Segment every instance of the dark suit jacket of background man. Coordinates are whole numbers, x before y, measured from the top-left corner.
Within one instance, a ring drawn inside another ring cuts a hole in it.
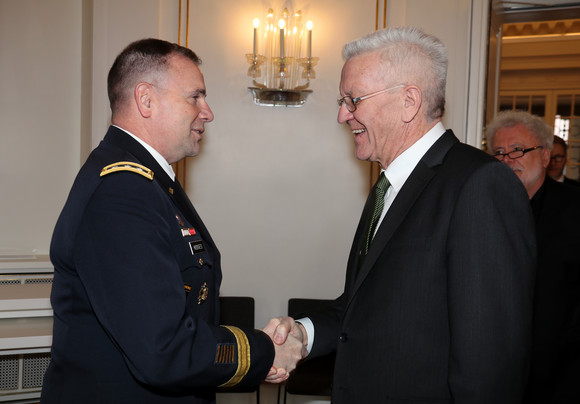
[[[580,186],[580,182],[576,180],[568,178],[569,177],[564,177],[563,182],[566,184],[578,186]]]
[[[239,347],[232,332],[218,325],[219,305],[218,295],[221,279],[220,254],[203,223],[180,186],[173,182],[144,147],[119,128],[111,127],[103,141],[92,153],[78,175],[55,229],[51,245],[51,259],[56,269],[51,300],[54,311],[54,332],[51,362],[43,384],[42,403],[76,404],[147,403],[214,403],[214,387],[226,382],[236,373],[239,363],[233,354]],[[259,331],[244,330],[250,344],[251,364],[243,384],[257,385],[267,374],[274,356],[273,345],[267,336]],[[155,172],[152,180],[134,172],[120,171],[100,177],[101,169],[120,160],[142,164]]]
[[[559,183],[547,176],[542,186],[534,196],[531,201],[537,227],[538,263],[535,298],[532,368],[531,376],[528,386],[526,402],[539,404],[562,403],[580,403],[580,187]]]
[[[391,205],[373,240],[365,260],[357,274],[359,255],[371,204],[368,199],[355,235],[347,266],[345,292],[327,309],[305,314],[314,322],[314,342],[311,353],[313,357],[337,349],[333,388],[333,404],[378,403],[495,403],[518,403],[522,398],[529,367],[535,251],[534,228],[527,195],[520,181],[508,167],[480,151],[460,143],[451,131],[447,131],[422,158]]]

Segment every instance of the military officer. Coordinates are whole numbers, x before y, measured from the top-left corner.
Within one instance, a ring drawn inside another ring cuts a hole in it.
[[[267,376],[281,379],[302,355],[303,345],[296,340],[284,349],[275,348],[267,335],[260,331],[219,325],[218,293],[222,277],[219,252],[204,224],[175,177],[170,164],[198,154],[206,123],[213,120],[213,114],[206,100],[206,90],[198,56],[189,49],[157,39],[145,39],[130,44],[115,60],[108,77],[108,90],[113,122],[105,137],[80,170],[54,230],[50,252],[55,271],[51,300],[54,311],[54,330],[51,361],[43,383],[41,403],[213,403],[217,386],[256,385]]]

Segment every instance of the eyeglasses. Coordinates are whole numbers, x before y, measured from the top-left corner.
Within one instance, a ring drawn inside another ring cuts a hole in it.
[[[503,161],[505,156],[509,157],[511,159],[517,159],[522,157],[527,153],[534,150],[539,149],[543,149],[543,146],[536,146],[529,148],[525,149],[517,148],[508,153],[504,153],[500,151],[496,152],[494,155],[494,157],[501,161]]]
[[[565,161],[566,156],[564,155],[559,154],[557,155],[551,156],[550,160],[556,162],[556,163],[560,163],[564,161]]]
[[[362,96],[353,98],[349,95],[337,99],[338,104],[339,108],[344,104],[349,112],[354,112],[357,108],[357,104],[363,100],[376,96],[397,88],[404,87],[403,83],[395,86],[382,90],[375,92]]]

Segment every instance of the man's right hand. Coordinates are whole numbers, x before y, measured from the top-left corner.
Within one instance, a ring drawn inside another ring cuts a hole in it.
[[[307,356],[307,336],[303,326],[295,322],[293,318],[289,317],[279,317],[271,320],[263,330],[271,338],[274,343],[275,349],[275,357],[273,366],[270,372],[266,378],[266,381],[272,383],[279,383],[284,381],[288,378],[291,371],[294,370],[298,362]]]

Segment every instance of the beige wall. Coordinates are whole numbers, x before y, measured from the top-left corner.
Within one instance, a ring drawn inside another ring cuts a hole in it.
[[[33,250],[47,251],[50,235],[58,213],[56,207],[62,205],[79,164],[78,152],[79,148],[80,113],[81,45],[79,33],[81,29],[81,3],[74,0],[51,1],[31,0],[24,2],[1,0],[0,6],[0,254],[29,252]]]
[[[340,52],[344,42],[374,31],[376,0],[327,0],[263,1],[253,0],[191,0],[189,46],[202,57],[209,102],[216,120],[208,125],[200,155],[188,161],[186,189],[223,254],[223,295],[253,295],[257,303],[257,326],[263,326],[270,317],[285,313],[288,297],[336,298],[342,289],[347,256],[367,191],[367,164],[355,160],[351,133],[336,122],[338,86],[342,61]],[[7,249],[48,253],[51,231],[82,160],[104,135],[110,116],[106,94],[106,74],[115,56],[129,41],[148,36],[177,41],[178,0],[30,0],[24,1],[0,0],[0,196],[0,254]],[[482,79],[487,0],[439,0],[436,7],[431,0],[389,0],[387,23],[394,25],[417,25],[442,38],[449,48],[450,64],[446,126],[453,128],[460,139],[478,145]],[[303,108],[275,108],[254,106],[247,88],[251,84],[244,55],[252,50],[251,24],[254,17],[263,15],[267,7],[280,8],[286,4],[302,10],[314,23],[313,55],[321,58],[311,87],[314,91]],[[220,397],[220,402],[251,402],[250,397]],[[290,403],[311,401],[295,399]],[[263,402],[268,402],[268,388]]]

